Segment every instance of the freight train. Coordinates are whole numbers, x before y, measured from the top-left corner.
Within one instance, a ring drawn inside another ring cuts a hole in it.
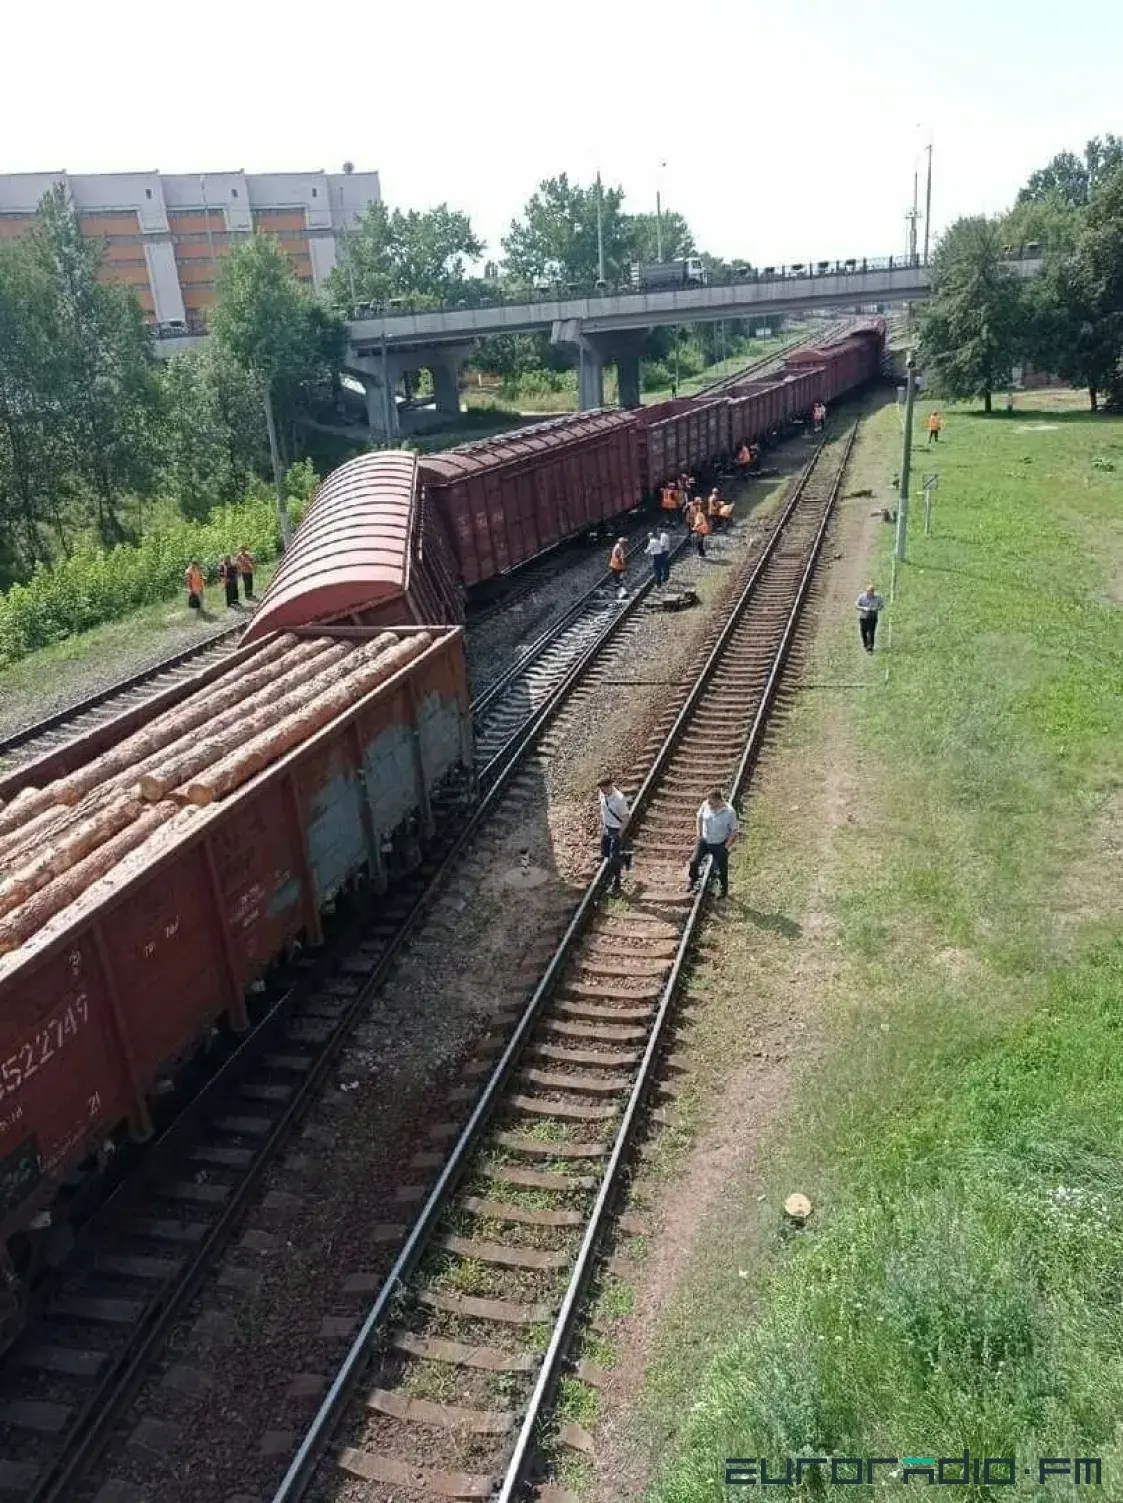
[[[250,1022],[246,996],[293,943],[320,938],[320,912],[354,881],[388,889],[472,783],[472,731],[461,625],[466,592],[571,537],[632,510],[683,470],[701,476],[746,442],[759,444],[822,401],[830,403],[878,375],[885,326],[872,322],[825,349],[796,352],[778,375],[707,398],[669,402],[637,412],[582,413],[426,458],[398,451],[368,454],[338,469],[322,484],[236,655],[10,775],[0,785],[0,1333],[18,1326],[22,1297],[71,1210],[100,1181],[107,1147],[152,1131],[152,1099],[218,1025],[240,1031]]]
[[[747,443],[759,446],[807,416],[817,400],[828,404],[879,376],[886,322],[867,320],[827,347],[791,352],[782,370],[772,377],[743,382],[716,395],[677,399],[633,411],[604,411],[569,415],[428,457],[399,451],[366,454],[337,469],[322,484],[245,638],[258,641],[277,629],[345,619],[369,625],[463,620],[465,592],[517,568],[546,550],[633,510],[683,472],[703,479]]]

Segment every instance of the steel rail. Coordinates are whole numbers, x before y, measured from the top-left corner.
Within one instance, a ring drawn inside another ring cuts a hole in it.
[[[298,1503],[305,1495],[345,1409],[367,1365],[400,1292],[420,1264],[432,1232],[448,1204],[539,1019],[592,914],[608,880],[609,863],[603,860],[582,896],[577,909],[473,1107],[396,1258],[272,1498],[272,1503]],[[688,699],[668,733],[633,805],[633,819],[646,803],[738,621],[775,552],[786,525],[798,505],[823,449],[820,445],[800,475],[775,528],[696,679]],[[698,907],[705,889],[704,883],[692,912]]]
[[[545,1409],[552,1402],[597,1254],[644,1100],[650,1087],[665,1028],[709,890],[713,858],[707,857],[701,870],[699,884],[662,993],[649,1039],[619,1127],[575,1264],[495,1503],[513,1503],[525,1483],[537,1446],[537,1438]],[[731,802],[741,797],[747,772],[759,750],[777,684],[782,675],[851,453],[858,426],[857,420],[852,427],[786,621],[732,785]],[[707,683],[748,602],[744,593],[703,672]],[[664,747],[665,751],[689,719],[685,705]],[[822,451],[822,445],[805,475],[809,478]]]
[[[240,622],[161,660],[145,669],[139,670],[16,731],[0,739],[0,757],[106,703],[115,697],[142,686],[161,674],[181,666],[243,630],[246,623]]]

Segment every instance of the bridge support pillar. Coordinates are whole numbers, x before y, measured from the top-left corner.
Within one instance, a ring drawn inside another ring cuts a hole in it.
[[[578,347],[579,360],[578,375],[578,406],[580,411],[587,411],[603,407],[604,403],[604,369],[603,362],[598,352],[589,342],[582,340]]]
[[[604,406],[604,367],[606,363],[616,364],[620,405],[627,408],[638,407],[640,403],[640,353],[647,330],[642,328],[607,332],[586,332],[580,320],[555,321],[551,335],[552,343],[575,348],[578,359],[578,405],[581,412]]]
[[[435,353],[428,363],[432,374],[436,409],[437,413],[442,416],[458,417],[460,412],[459,378],[462,367],[474,349],[473,343],[454,346],[447,346]]]

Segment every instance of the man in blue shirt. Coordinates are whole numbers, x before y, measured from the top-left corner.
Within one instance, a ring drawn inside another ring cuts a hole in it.
[[[692,891],[698,882],[700,870],[707,856],[712,856],[714,869],[719,879],[722,899],[728,897],[729,888],[728,869],[728,852],[739,833],[739,822],[735,811],[726,801],[720,788],[713,788],[697,812],[697,842],[689,867],[688,886]]]

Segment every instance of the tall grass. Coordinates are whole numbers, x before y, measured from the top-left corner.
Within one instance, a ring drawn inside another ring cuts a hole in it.
[[[136,608],[171,598],[182,589],[186,564],[196,558],[212,580],[222,556],[244,545],[262,561],[278,554],[280,543],[275,500],[262,496],[218,509],[206,523],[175,521],[156,524],[139,543],[106,550],[88,544],[80,545],[71,556],[52,567],[39,566],[27,583],[13,586],[0,597],[0,666],[9,665],[37,650],[107,622],[118,620]]]

